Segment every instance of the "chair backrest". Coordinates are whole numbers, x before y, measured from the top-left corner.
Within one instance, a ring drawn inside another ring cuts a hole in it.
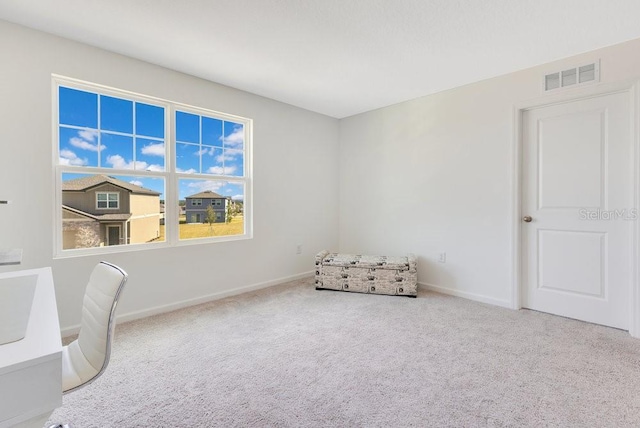
[[[83,303],[81,327],[77,340],[77,344],[84,357],[96,372],[85,384],[92,381],[103,373],[109,362],[113,332],[115,325],[115,312],[119,297],[128,277],[127,273],[119,267],[103,261],[98,264],[92,272],[86,289]]]

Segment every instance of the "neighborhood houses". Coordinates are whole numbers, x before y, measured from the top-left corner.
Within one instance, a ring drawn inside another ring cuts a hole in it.
[[[153,190],[110,176],[99,174],[62,181],[62,239],[63,249],[71,249],[142,243],[165,240],[165,201],[160,199],[161,194]],[[242,211],[244,203],[208,190],[189,196],[180,201],[179,224],[179,239],[201,238],[213,236],[242,234],[244,230]],[[221,228],[211,229],[211,223],[222,223]],[[201,228],[206,223],[210,223],[209,227]]]
[[[92,175],[62,182],[63,249],[83,248],[90,247],[140,243],[152,241],[160,236],[161,211],[160,193],[105,175]]]
[[[204,223],[208,221],[207,216],[207,208],[210,206],[215,214],[215,223],[227,222],[227,216],[230,212],[229,207],[233,207],[234,203],[230,197],[220,195],[212,191],[208,190],[186,197],[186,204],[185,210],[186,214],[186,223]]]

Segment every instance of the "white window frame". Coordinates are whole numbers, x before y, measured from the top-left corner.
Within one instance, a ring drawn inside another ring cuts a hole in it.
[[[96,192],[96,209],[113,209],[118,210],[120,206],[119,196],[119,192],[108,192],[102,191],[100,192]],[[114,207],[110,207],[109,204],[111,201],[109,198],[110,195],[114,195],[116,196],[115,203],[116,201],[116,206]],[[99,206],[99,202],[106,202],[107,207],[101,207]],[[99,196],[100,195],[105,195],[106,197],[105,201],[100,201]]]
[[[191,199],[192,203],[192,206],[202,206],[202,199]]]
[[[253,239],[252,202],[252,160],[253,120],[247,118],[140,94],[53,74],[52,79],[52,167],[54,199],[54,259],[97,254],[104,254],[190,245],[208,244],[249,239]],[[164,171],[152,171],[61,165],[59,161],[60,151],[59,133],[58,96],[60,86],[144,103],[164,108],[165,122],[164,140],[165,146]],[[164,180],[165,220],[165,241],[159,242],[132,244],[63,250],[62,215],[62,173],[115,175],[137,177],[160,178]],[[244,173],[243,177],[221,175],[177,173],[175,166],[175,118],[177,110],[189,113],[217,118],[226,121],[242,124],[244,128]],[[219,181],[223,181],[242,185],[244,189],[244,234],[187,239],[179,240],[179,179]]]

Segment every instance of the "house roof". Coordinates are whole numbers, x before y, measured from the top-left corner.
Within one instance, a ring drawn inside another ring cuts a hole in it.
[[[227,199],[230,197],[220,195],[212,191],[208,190],[192,195],[188,196],[184,199],[196,198],[207,199],[205,198],[214,199]]]
[[[90,218],[96,220],[100,222],[111,221],[125,221],[129,219],[132,215],[131,213],[119,213],[97,214],[93,214],[71,207],[66,205],[62,205],[63,210],[64,210]]]
[[[79,178],[65,181],[62,184],[62,191],[83,191],[102,184],[107,183],[120,187],[132,193],[160,196],[160,193],[154,191],[110,176],[104,175],[93,175]]]

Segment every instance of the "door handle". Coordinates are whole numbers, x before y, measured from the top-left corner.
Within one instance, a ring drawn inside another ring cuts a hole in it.
[[[524,216],[523,219],[524,222],[528,222],[527,223],[532,221],[532,217],[530,216]]]

